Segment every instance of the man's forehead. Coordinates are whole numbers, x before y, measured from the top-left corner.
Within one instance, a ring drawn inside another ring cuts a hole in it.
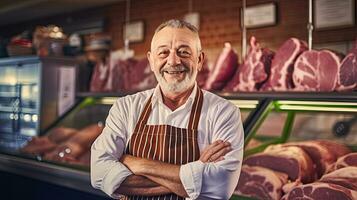
[[[171,45],[173,41],[186,45],[195,45],[197,38],[196,34],[186,28],[177,28],[165,27],[155,34],[152,41],[152,47],[156,48],[163,45]]]

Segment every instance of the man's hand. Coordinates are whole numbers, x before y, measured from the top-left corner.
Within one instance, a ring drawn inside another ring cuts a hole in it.
[[[217,162],[223,160],[224,160],[224,158],[223,156],[227,154],[230,150],[231,152],[231,144],[228,142],[227,141],[225,142],[221,140],[217,140],[205,148],[202,152],[199,159],[201,161],[204,163],[211,162]]]

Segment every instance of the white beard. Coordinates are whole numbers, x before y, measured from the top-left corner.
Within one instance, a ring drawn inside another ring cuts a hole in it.
[[[195,83],[198,72],[198,70],[194,70],[193,74],[192,75],[188,74],[185,77],[183,81],[176,80],[173,82],[169,83],[166,81],[161,73],[156,71],[154,73],[157,80],[162,90],[167,92],[180,93],[184,92],[191,88]],[[189,73],[187,72],[186,72],[184,73]]]

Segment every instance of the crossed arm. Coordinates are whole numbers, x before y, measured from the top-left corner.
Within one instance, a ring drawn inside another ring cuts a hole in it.
[[[126,195],[138,195],[149,196],[162,195],[170,193],[174,193],[182,197],[188,197],[188,196],[181,182],[179,175],[180,169],[180,165],[169,164],[164,162],[140,158],[128,155],[123,155],[121,158],[121,162],[134,174],[126,178],[116,192]],[[199,160],[204,163],[211,162],[217,162],[223,160],[223,156],[231,150],[230,143],[218,140],[205,148],[201,154]]]

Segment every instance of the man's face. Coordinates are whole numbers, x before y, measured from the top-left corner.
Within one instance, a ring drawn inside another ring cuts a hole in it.
[[[151,66],[151,70],[154,72],[159,84],[164,91],[176,93],[181,93],[186,91],[194,85],[198,71],[201,69],[203,61],[203,53],[199,52],[198,47],[198,36],[186,28],[177,28],[165,27],[154,36],[152,41],[151,52],[148,52],[148,57]]]

